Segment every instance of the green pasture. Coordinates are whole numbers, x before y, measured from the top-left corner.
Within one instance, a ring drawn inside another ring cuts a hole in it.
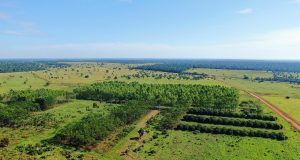
[[[222,83],[238,88],[250,91],[258,94],[270,102],[275,105],[290,116],[299,122],[300,122],[300,85],[281,82],[259,82],[252,80],[243,80],[243,75],[256,75],[260,77],[263,75],[267,76],[268,72],[262,71],[247,71],[225,70],[203,69],[193,69],[200,73],[205,73],[215,75],[217,80]],[[238,75],[232,76],[233,73],[240,74]],[[285,97],[291,97],[288,99]],[[225,76],[221,76],[224,74]]]
[[[46,71],[7,73],[0,73],[0,94],[5,93],[12,89],[18,90],[44,88],[65,90],[70,91],[79,86],[86,85],[97,82],[117,80],[129,82],[170,84],[195,84],[232,86],[250,91],[258,94],[277,106],[293,118],[300,122],[300,85],[284,83],[270,82],[263,82],[261,83],[251,80],[256,77],[268,77],[272,76],[272,72],[239,70],[197,69],[192,69],[188,72],[193,72],[206,73],[216,77],[202,80],[184,80],[161,78],[163,79],[147,78],[122,78],[123,75],[131,75],[139,72],[135,70],[129,70],[127,64],[112,64],[77,62],[72,64],[69,68],[55,69],[50,69]],[[164,160],[172,159],[176,160],[186,159],[190,160],[195,159],[212,159],[217,160],[238,159],[300,159],[300,134],[293,129],[291,125],[275,114],[266,106],[263,105],[264,114],[277,116],[278,122],[284,126],[283,132],[290,138],[285,141],[280,141],[268,139],[206,134],[207,133],[195,134],[188,132],[170,130],[166,136],[157,131],[151,126],[146,127],[150,134],[147,134],[140,150],[135,152],[131,152],[133,157],[137,159]],[[99,108],[92,108],[93,101],[71,100],[73,101],[63,104],[57,105],[53,108],[46,111],[36,112],[31,116],[36,116],[49,113],[53,115],[58,122],[57,126],[48,128],[28,126],[16,129],[3,127],[0,131],[0,138],[6,137],[10,139],[10,143],[8,147],[0,149],[0,159],[26,159],[33,158],[16,150],[16,146],[20,145],[40,143],[41,141],[53,137],[58,130],[65,125],[75,122],[79,120],[90,112],[100,112],[104,114],[114,105],[98,102]],[[83,149],[67,148],[63,146],[53,146],[55,150],[33,157],[38,159],[44,156],[48,159],[66,159],[62,155],[62,151],[66,150],[71,152],[73,157],[83,154],[86,159],[121,159],[119,151],[130,141],[130,138],[135,137],[139,128],[135,128],[130,134],[118,142],[106,153],[97,153],[94,151],[87,151]],[[251,100],[259,102],[255,99],[242,92],[240,101],[244,101]],[[151,137],[158,132],[158,138],[151,140]],[[244,80],[244,75],[250,76],[250,80]],[[165,72],[154,72],[159,74]]]

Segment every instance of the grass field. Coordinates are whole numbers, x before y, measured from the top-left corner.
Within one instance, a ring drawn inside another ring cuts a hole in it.
[[[236,87],[247,90],[254,93],[257,93],[270,102],[274,104],[297,121],[300,122],[300,116],[299,118],[300,112],[300,85],[280,82],[262,82],[260,83],[256,81],[250,80],[244,80],[242,75],[256,75],[260,75],[261,78],[263,74],[267,77],[266,72],[262,71],[263,72],[257,71],[241,71],[223,70],[201,69],[192,69],[200,73],[215,74],[217,80],[222,81],[227,84]],[[239,74],[233,77],[229,76],[234,73]],[[287,95],[291,99],[286,99]],[[226,75],[225,77],[221,75]]]
[[[83,117],[89,113],[94,112],[108,113],[109,108],[114,106],[110,104],[96,102],[101,107],[97,108],[92,108],[94,101],[73,100],[64,104],[57,105],[53,108],[46,111],[33,113],[33,117],[45,114],[52,114],[58,123],[58,126],[39,127],[27,126],[20,129],[6,128],[1,128],[0,133],[0,138],[7,137],[11,140],[9,146],[0,150],[0,159],[25,159],[45,157],[47,159],[66,159],[64,155],[66,151],[70,153],[71,157],[75,159],[83,155],[84,159],[122,159],[119,152],[128,144],[132,144],[139,146],[139,150],[133,151],[136,147],[132,147],[130,153],[134,159],[158,159],[162,160],[173,159],[210,159],[214,160],[219,159],[287,159],[300,159],[300,134],[286,122],[275,114],[266,106],[262,104],[264,113],[268,115],[273,115],[278,117],[278,122],[284,126],[283,132],[290,138],[285,141],[280,141],[268,139],[231,136],[207,134],[208,133],[195,134],[188,132],[169,130],[167,135],[157,131],[151,125],[147,125],[146,130],[150,132],[145,136],[144,141],[138,142],[129,139],[137,136],[138,125],[128,135],[117,142],[106,153],[100,153],[69,147],[53,145],[53,150],[37,156],[29,156],[16,150],[16,146],[31,144],[35,144],[53,137],[58,130],[65,125],[78,121]],[[65,90],[70,91],[78,86],[90,84],[96,82],[116,80],[129,82],[152,83],[191,84],[234,86],[248,90],[259,94],[269,101],[273,103],[299,122],[300,116],[300,86],[286,83],[276,83],[266,82],[260,83],[249,80],[243,80],[244,74],[252,78],[257,76],[262,77],[268,77],[272,75],[270,72],[250,71],[237,71],[206,69],[193,69],[193,71],[215,75],[216,79],[190,80],[167,79],[143,78],[132,78],[130,79],[122,78],[123,75],[129,75],[137,73],[137,71],[128,69],[129,65],[117,64],[87,63],[78,62],[74,63],[68,63],[73,66],[65,69],[51,69],[46,71],[42,71],[19,73],[0,73],[0,94],[5,93],[12,89],[16,90],[44,88]],[[242,92],[240,101],[252,100],[259,102],[255,99]],[[290,96],[290,99],[286,99],[285,96]],[[152,137],[158,135],[156,139]]]
[[[30,72],[22,73],[24,72],[20,72],[16,73],[0,73],[0,84],[1,82],[0,89],[0,93],[5,93],[12,89],[16,90],[33,89],[42,88],[46,83],[47,82],[43,80],[35,77]]]
[[[271,102],[277,106],[290,116],[296,120],[297,120],[298,123],[300,123],[300,116],[299,112],[300,108],[300,99],[297,98],[287,99],[284,97],[268,96],[264,96],[262,97]]]
[[[251,78],[253,79],[257,77],[262,77],[266,78],[268,77],[272,77],[272,72],[263,71],[259,71],[243,70],[231,70],[215,69],[211,69],[193,68],[195,69],[190,69],[185,72],[192,72],[205,73],[210,75],[214,75],[219,78],[229,78],[229,79],[233,78],[237,78],[241,79],[245,77],[243,76],[246,75],[251,79]]]

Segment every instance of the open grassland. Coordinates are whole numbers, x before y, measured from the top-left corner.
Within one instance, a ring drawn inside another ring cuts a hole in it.
[[[26,72],[6,73],[0,73],[0,93],[5,93],[11,90],[11,89],[16,90],[34,89],[41,88],[55,89],[71,91],[73,89],[79,86],[93,83],[98,82],[112,80],[116,80],[124,75],[128,75],[135,74],[136,71],[128,69],[128,65],[118,64],[113,64],[91,63],[67,63],[72,65],[67,68],[56,68],[47,70],[39,71]]]
[[[253,78],[253,79],[257,77],[261,77],[265,78],[272,77],[272,72],[262,71],[243,70],[233,70],[215,69],[211,69],[193,68],[195,69],[190,69],[185,72],[192,72],[205,73],[211,75],[215,75],[216,77],[223,78],[244,78],[244,75],[247,75],[250,79]]]
[[[299,118],[300,112],[300,85],[281,82],[260,82],[252,80],[244,80],[243,77],[245,75],[251,75],[254,77],[261,77],[267,72],[253,71],[240,71],[224,70],[202,69],[193,69],[193,71],[199,71],[199,73],[205,73],[215,75],[218,80],[229,85],[252,92],[258,94],[276,106],[297,121],[300,122],[300,116]],[[235,75],[236,76],[229,76],[233,73],[239,73],[239,76]],[[223,74],[228,76],[222,76]]]
[[[0,73],[0,93],[5,93],[11,90],[11,89],[18,90],[33,89],[42,88],[46,83],[47,82],[39,78],[33,76],[33,74],[29,72],[18,72],[16,73]]]
[[[135,65],[121,64],[100,63],[84,62],[68,62],[71,66],[66,68],[48,69],[50,70],[28,72],[6,73],[0,73],[0,94],[5,93],[11,90],[11,89],[16,90],[34,89],[43,88],[71,91],[76,87],[93,83],[99,82],[116,80],[129,82],[150,83],[157,84],[155,83],[166,84],[192,84],[215,85],[227,85],[221,82],[211,79],[194,80],[172,79],[163,78],[159,79],[156,79],[152,77],[146,78],[134,78],[128,79],[122,76],[137,74],[139,71],[128,69],[128,66],[133,66]],[[154,72],[157,74],[164,74],[171,75],[170,73],[162,72]]]
[[[221,82],[211,79],[192,80],[176,80],[178,79],[172,80],[172,79],[170,80],[165,78],[157,80],[158,79],[152,78],[133,78],[129,80],[125,79],[121,79],[122,81],[131,82],[147,83],[152,84],[193,84],[210,85],[214,85],[229,86]]]
[[[277,106],[290,116],[295,119],[299,124],[300,122],[300,99],[297,98],[287,99],[284,97],[268,96],[264,96],[262,97],[270,102],[271,102]]]
[[[243,92],[241,92],[240,102],[251,100],[261,104],[265,115],[272,115],[278,117],[277,122],[285,127],[281,130],[289,139],[284,141],[261,138],[256,138],[200,133],[194,134],[193,132],[169,130],[165,133],[156,130],[152,124],[148,124],[145,128],[146,132],[145,136],[140,140],[130,140],[138,136],[138,130],[142,127],[139,120],[131,125],[135,127],[129,134],[115,142],[104,151],[94,149],[90,151],[76,148],[57,145],[50,145],[53,149],[40,155],[30,156],[25,153],[18,152],[15,147],[39,143],[54,136],[56,132],[65,126],[78,121],[90,113],[100,113],[107,114],[110,108],[114,107],[115,105],[93,101],[79,100],[73,100],[67,103],[57,105],[53,108],[45,111],[36,112],[32,113],[33,117],[51,114],[55,119],[49,123],[45,123],[45,127],[37,126],[26,126],[18,129],[3,127],[0,131],[0,138],[7,137],[11,140],[9,146],[0,150],[0,159],[26,159],[35,158],[39,159],[44,158],[54,160],[65,159],[69,155],[76,160],[83,156],[86,159],[102,159],[106,160],[115,159],[156,159],[165,160],[172,159],[176,160],[187,159],[238,159],[300,159],[300,134],[289,124],[280,117],[274,113],[266,106]],[[119,81],[160,84],[195,84],[233,86],[251,91],[259,94],[299,121],[300,119],[300,86],[295,84],[266,82],[260,83],[249,80],[243,80],[245,74],[253,79],[257,76],[262,77],[270,77],[273,73],[256,71],[237,71],[206,69],[196,69],[192,70],[201,73],[205,73],[216,76],[216,80],[212,79],[193,80],[173,79],[162,78],[158,79],[151,77],[127,79],[121,76],[136,74],[138,70],[128,70],[129,65],[117,64],[87,63],[80,62],[70,63],[72,65],[68,68],[52,69],[45,71],[41,71],[18,73],[1,73],[0,76],[0,93],[6,93],[11,89],[20,90],[32,88],[33,89],[40,88],[59,89],[71,91],[78,86],[86,85],[97,82],[118,80]],[[120,156],[127,148],[129,157]],[[94,108],[92,103],[97,103],[99,107]],[[158,74],[171,74],[163,72],[154,72]],[[240,127],[228,126],[234,128],[239,128],[243,129],[247,127]],[[290,99],[286,99],[285,96],[290,96]],[[160,113],[156,118],[161,118]],[[204,124],[210,127],[211,124]]]

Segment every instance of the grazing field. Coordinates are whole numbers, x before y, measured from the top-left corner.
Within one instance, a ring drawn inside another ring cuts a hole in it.
[[[296,84],[292,84],[284,82],[260,82],[252,80],[247,80],[243,79],[243,75],[251,75],[252,78],[256,77],[256,75],[261,77],[266,72],[256,71],[237,71],[225,70],[203,69],[194,69],[191,71],[196,71],[200,73],[206,73],[211,75],[215,75],[218,80],[232,86],[247,90],[251,92],[256,93],[264,98],[273,104],[274,104],[280,109],[289,115],[297,121],[300,122],[300,102],[299,104],[300,96],[300,85]],[[229,76],[232,72],[239,73],[239,75],[233,77]],[[226,77],[222,76],[223,74],[227,75]],[[253,74],[258,73],[259,74]]]
[[[47,82],[39,78],[33,76],[33,74],[29,72],[18,72],[16,73],[0,73],[0,93],[5,93],[11,90],[12,89],[16,90],[35,89],[44,87],[44,86],[46,83]]]
[[[271,102],[277,106],[290,116],[295,119],[299,124],[300,122],[300,99],[296,98],[287,99],[284,97],[268,96],[264,96],[262,97]]]
[[[240,79],[244,78],[244,75],[246,75],[251,79],[253,79],[257,77],[262,77],[267,78],[272,76],[272,72],[265,71],[261,71],[245,70],[233,70],[215,69],[211,69],[193,68],[195,69],[190,69],[185,72],[192,72],[205,73],[209,75],[213,75],[219,78],[226,78],[231,79],[236,78]]]
[[[188,70],[193,72],[206,73],[208,77],[196,77],[190,75],[157,71],[144,71],[127,68],[139,65],[89,62],[65,62],[71,66],[64,68],[50,68],[46,70],[27,72],[0,73],[0,91],[2,99],[0,107],[14,106],[18,110],[19,105],[34,105],[28,106],[30,110],[23,119],[10,122],[0,118],[3,122],[0,132],[0,139],[5,147],[0,147],[0,159],[107,159],[179,159],[233,159],[300,159],[300,134],[289,124],[263,104],[244,92],[229,88],[232,86],[260,94],[264,98],[275,104],[292,117],[299,120],[299,88],[296,84],[265,82],[260,83],[253,80],[256,76],[263,77],[273,76],[270,72],[258,71],[199,69]],[[189,125],[199,125],[209,128],[223,128],[242,131],[237,135],[227,135],[220,131],[183,131],[174,129],[180,124]],[[190,108],[196,108],[209,109],[217,115],[199,115],[187,113]],[[267,137],[254,137],[243,135],[245,131],[255,131],[276,133]],[[192,119],[188,121],[182,118],[186,115],[192,115],[212,119],[208,122]],[[33,93],[21,92],[17,91],[31,89]],[[143,134],[140,138],[139,131],[143,128]],[[48,95],[43,93],[58,90]],[[278,138],[278,133],[282,133],[282,138]],[[8,108],[7,113],[0,113],[4,115],[11,112]],[[5,138],[10,140],[6,146]],[[246,74],[250,79],[244,80]],[[42,92],[35,96],[34,92]],[[62,99],[61,94],[68,98]],[[36,90],[43,88],[50,90]],[[39,108],[33,104],[40,104]],[[112,121],[110,117],[117,120]]]

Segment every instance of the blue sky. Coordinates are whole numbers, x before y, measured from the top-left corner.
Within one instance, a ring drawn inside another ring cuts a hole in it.
[[[300,0],[42,0],[0,0],[0,58],[205,58],[240,59],[300,59]]]

